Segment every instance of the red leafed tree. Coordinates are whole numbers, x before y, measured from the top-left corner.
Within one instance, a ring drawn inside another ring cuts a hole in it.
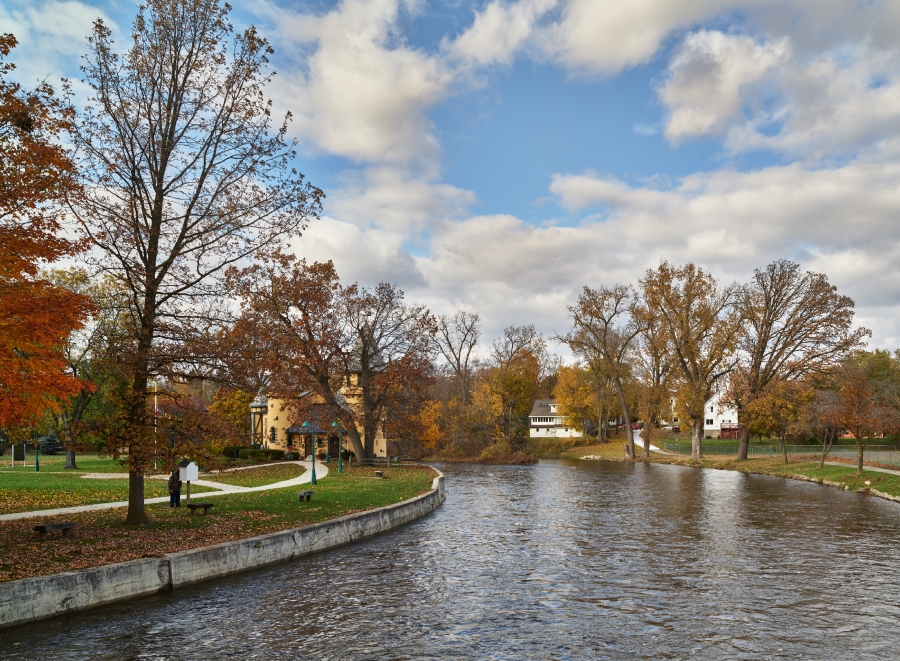
[[[343,287],[331,262],[311,264],[277,253],[265,264],[259,264],[239,272],[231,271],[231,290],[244,304],[243,315],[233,328],[234,335],[268,346],[271,350],[258,354],[257,365],[268,365],[267,390],[285,399],[295,399],[301,392],[314,391],[324,400],[324,408],[344,423],[357,457],[373,457],[379,428],[396,440],[413,435],[422,397],[433,375],[432,350],[437,321],[422,305],[407,304],[403,292],[393,285],[383,283],[371,290],[354,285]]]
[[[58,99],[49,85],[43,83],[30,92],[6,78],[15,65],[4,60],[18,43],[12,34],[0,35],[0,245],[4,246],[0,254],[0,424],[8,433],[30,423],[48,409],[58,409],[60,400],[75,395],[83,385],[69,373],[61,349],[71,331],[80,327],[92,307],[90,299],[53,284],[38,276],[40,266],[75,252],[80,246],[59,236],[61,207],[67,197],[77,192],[72,161],[57,139],[68,130],[73,117],[72,110]]]

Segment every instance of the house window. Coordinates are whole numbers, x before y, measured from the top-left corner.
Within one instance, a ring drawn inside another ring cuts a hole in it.
[[[714,422],[713,419],[706,419],[706,425],[713,425]]]

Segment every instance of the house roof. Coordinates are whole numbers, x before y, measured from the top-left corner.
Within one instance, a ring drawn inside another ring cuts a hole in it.
[[[551,415],[551,405],[555,405],[555,399],[536,399],[533,406],[530,416],[542,416]]]

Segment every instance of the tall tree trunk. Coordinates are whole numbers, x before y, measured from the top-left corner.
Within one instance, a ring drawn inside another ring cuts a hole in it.
[[[76,458],[74,450],[70,448],[66,448],[66,458],[65,469],[77,470],[78,468],[76,464]]]
[[[630,417],[620,378],[616,377],[615,384],[623,414],[624,424],[626,431],[626,437],[629,450],[629,459],[634,460],[635,456],[635,446],[633,433]]]
[[[857,449],[857,475],[863,475],[864,457],[864,446],[861,438],[857,435],[856,439]]]
[[[741,425],[740,431],[738,453],[737,460],[748,460],[748,454],[750,438],[750,434],[749,430],[745,425]],[[741,417],[739,413],[738,417],[738,421],[740,421]]]
[[[650,452],[651,438],[652,434],[655,429],[655,416],[651,414],[648,418],[641,433],[641,437],[643,441],[643,448],[644,454],[643,461],[648,462],[650,461]]]
[[[779,438],[781,444],[783,455],[783,460],[785,465],[789,464],[788,463],[788,456],[786,448],[786,439],[784,435]]]
[[[128,426],[131,436],[128,440],[129,456],[129,492],[128,509],[125,521],[126,525],[144,525],[149,523],[144,501],[144,470],[145,450],[142,446],[146,443],[146,423],[150,360],[150,354],[153,336],[152,327],[155,302],[150,300],[152,295],[149,288],[145,298],[144,318],[138,345],[131,395],[132,399],[128,417]]]
[[[703,458],[702,445],[704,434],[704,419],[701,414],[700,416],[691,415],[692,426],[692,430],[691,434],[692,438],[692,459],[698,460]]]

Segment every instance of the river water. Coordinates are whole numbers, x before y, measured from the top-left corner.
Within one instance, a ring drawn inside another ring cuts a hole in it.
[[[554,461],[526,467],[443,465],[449,498],[435,513],[396,532],[294,562],[145,599],[0,631],[0,657],[12,659],[192,660],[197,659],[363,659],[556,660],[583,659],[900,659],[900,505],[827,487],[769,477],[659,465]]]

